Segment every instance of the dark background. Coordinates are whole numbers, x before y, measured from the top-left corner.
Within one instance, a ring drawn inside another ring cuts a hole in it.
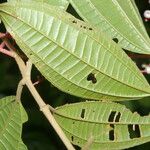
[[[29,150],[60,150],[58,149],[64,150],[66,149],[60,140],[38,108],[32,97],[26,87],[25,87],[23,91],[22,97],[22,101],[25,108],[28,114],[29,120],[28,122],[24,124],[23,129],[23,140],[24,142],[27,146]],[[18,83],[21,78],[18,68],[15,62],[12,58],[9,58],[2,54],[0,54],[0,97],[2,97],[15,94],[17,86]],[[36,86],[37,89],[44,100],[52,106],[54,107],[62,105],[66,103],[70,103],[74,102],[81,101],[81,99],[64,93],[60,91],[51,85],[48,81],[44,80],[40,83],[40,84]],[[150,106],[150,97],[140,100],[124,102],[123,102],[132,112],[136,111],[141,115],[147,115],[149,114]],[[148,0],[136,0],[137,5],[143,18],[143,12],[148,9],[150,10],[150,4],[148,4]],[[150,150],[150,143],[147,143],[133,148],[130,149],[132,150]],[[148,64],[150,63],[150,59],[146,58],[141,58],[143,59],[134,59],[139,67],[140,69],[141,64],[145,63]],[[33,67],[32,75],[33,73],[32,79],[34,83],[40,76],[41,79],[41,76],[39,72],[34,68]],[[149,22],[145,22],[145,25],[147,30],[150,36],[150,20]],[[73,14],[76,14],[72,8],[73,7],[69,7],[68,11]],[[0,28],[0,32],[6,31],[1,23]],[[147,80],[150,81],[150,75],[146,75]],[[5,2],[1,0],[0,3]]]

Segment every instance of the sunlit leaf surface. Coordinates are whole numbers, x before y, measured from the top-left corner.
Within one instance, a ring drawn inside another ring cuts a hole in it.
[[[141,117],[137,113],[133,113],[122,105],[115,103],[96,101],[98,102],[83,102],[74,104],[70,104],[66,105],[56,108],[55,115],[54,113],[55,118],[66,134],[72,143],[81,147],[88,145],[88,148],[92,150],[98,150],[103,149],[107,150],[118,149],[124,149],[145,143],[150,141],[150,116]]]
[[[21,103],[17,102],[16,103],[15,96],[10,96],[8,97],[7,97],[0,99],[0,150],[27,150],[27,148],[22,141],[21,137],[22,129],[22,124],[27,121],[27,115]]]
[[[87,22],[89,22],[102,31],[106,33],[123,48],[137,53],[141,53],[150,54],[150,39],[145,29],[141,18],[137,8],[135,4],[134,0],[69,0],[75,9],[83,19]]]
[[[29,57],[42,74],[56,87],[65,92],[84,98],[100,100],[100,99],[107,100],[120,100],[140,98],[150,95],[150,89],[149,85],[134,63],[131,60],[121,49],[118,45],[101,32],[78,20],[58,7],[53,7],[42,3],[34,2],[29,4],[25,3],[17,3],[2,4],[0,6],[0,15],[7,29],[16,41],[25,54]]]

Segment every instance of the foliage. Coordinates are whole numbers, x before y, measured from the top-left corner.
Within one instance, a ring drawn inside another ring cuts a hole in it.
[[[149,54],[150,52],[150,45],[149,38],[146,32],[138,12],[135,4],[134,0],[120,0],[122,1],[114,0],[116,1],[108,0],[107,2],[104,0],[99,1],[97,0],[93,0],[87,1],[89,0],[84,0],[80,2],[80,0],[70,0],[71,3],[84,20],[89,22],[91,23],[98,28],[106,33],[114,39],[118,40],[117,41],[121,46],[123,48],[127,50],[139,53],[145,53]],[[113,14],[108,11],[108,9],[112,11],[114,13]],[[85,6],[86,4],[86,9],[82,6]]]
[[[0,137],[0,149],[3,150],[27,150],[26,146],[23,143],[21,137],[22,128],[22,124],[27,121],[27,115],[25,111],[20,102],[15,101],[15,97],[11,96],[10,97],[6,97],[0,100],[0,130],[1,128]]]
[[[16,43],[15,48],[21,48],[17,52],[20,56],[25,54],[45,78],[53,85],[63,92],[76,96],[76,97],[61,93],[60,99],[57,89],[51,88],[57,95],[55,99],[61,101],[60,105],[65,104],[64,100],[66,96],[80,101],[78,97],[93,100],[98,100],[100,101],[82,102],[68,105],[64,105],[53,110],[53,115],[58,123],[61,127],[68,138],[72,143],[86,149],[90,147],[94,150],[101,148],[104,149],[123,149],[139,145],[150,141],[150,119],[149,115],[143,117],[125,108],[125,106],[109,101],[124,101],[129,104],[132,111],[137,102],[126,102],[126,100],[135,100],[146,97],[150,95],[150,88],[149,84],[133,61],[128,55],[132,53],[123,50],[125,49],[137,53],[146,54],[150,54],[150,41],[137,8],[133,0],[126,2],[126,0],[119,1],[91,0],[92,1],[84,0],[48,0],[9,0],[9,2],[0,4],[0,18]],[[4,128],[9,139],[11,136],[7,133],[18,134],[17,140],[13,138],[9,140],[14,145],[19,145],[14,142],[18,141],[22,148],[15,147],[12,149],[27,149],[21,140],[22,125],[27,119],[26,115],[20,101],[13,97],[7,97],[2,99],[0,119],[7,119],[8,115],[3,117],[2,115],[10,112],[20,116],[20,123],[17,117],[14,121],[19,125],[19,132],[15,133],[11,130]],[[84,21],[79,20],[67,12],[72,5],[77,12]],[[11,149],[10,145],[8,141],[1,139],[5,146],[0,149]],[[45,146],[45,150],[47,149],[46,144],[44,139],[40,144]],[[30,146],[31,149],[43,147],[43,146]],[[25,82],[32,94],[31,86]],[[3,70],[2,73],[6,72],[4,65],[1,65]],[[38,133],[34,133],[38,136],[45,137]],[[7,86],[3,83],[1,88]],[[48,97],[48,91],[44,94]],[[27,101],[25,105],[31,104]],[[6,107],[2,108],[5,102]],[[28,140],[28,143],[24,137],[24,140],[30,145]],[[110,13],[109,9],[115,14]],[[40,109],[44,109],[39,105]],[[56,149],[53,145],[52,149]],[[51,95],[54,92],[50,91]],[[37,124],[40,121],[36,120]],[[32,134],[27,136],[32,137]],[[142,100],[139,102],[142,104]]]
[[[122,149],[141,144],[150,141],[150,137],[148,133],[150,132],[150,127],[149,129],[150,123],[149,124],[150,118],[150,116],[145,117],[141,117],[136,113],[133,114],[127,109],[123,106],[119,104],[107,102],[81,102],[83,103],[79,103],[67,105],[62,106],[57,108],[55,114],[56,119],[60,124],[63,129],[72,142],[76,145],[84,146],[89,139],[92,138],[91,145],[89,145],[90,149],[96,149],[98,150],[99,148],[104,149]]]

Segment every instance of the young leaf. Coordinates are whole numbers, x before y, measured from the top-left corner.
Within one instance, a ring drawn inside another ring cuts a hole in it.
[[[100,102],[84,102],[73,104],[66,105],[56,108],[54,115],[55,118],[70,140],[74,144],[82,147],[88,145],[90,150],[108,149],[106,150],[119,149],[124,149],[142,144],[150,141],[150,116],[141,117],[137,113],[133,113],[122,105],[115,103],[104,102],[98,101]]]
[[[69,0],[75,9],[79,14],[85,21],[89,22],[99,29],[103,31],[109,35],[113,39],[117,39],[117,43],[119,43],[120,44],[122,48],[138,53],[150,54],[150,40],[148,35],[145,29],[140,16],[133,0],[81,0]]]
[[[21,139],[22,125],[23,123],[27,121],[27,115],[23,107],[20,102],[15,101],[15,96],[11,96],[7,97],[0,99],[0,150],[27,150],[27,148],[24,144]]]
[[[149,85],[134,63],[131,60],[121,49],[116,43],[111,40],[104,34],[96,30],[90,26],[78,20],[69,14],[57,7],[48,6],[42,3],[33,2],[29,4],[25,3],[21,3],[16,3],[0,4],[0,15],[7,29],[16,41],[25,54],[29,57],[41,73],[55,86],[65,92],[88,99],[105,100],[121,100],[145,97],[150,95],[150,89]]]
[[[37,2],[41,2],[55,6],[57,6],[61,7],[66,10],[69,4],[70,3],[66,0],[8,0],[8,2],[17,2],[15,1],[20,2],[24,2],[29,3],[33,1]]]

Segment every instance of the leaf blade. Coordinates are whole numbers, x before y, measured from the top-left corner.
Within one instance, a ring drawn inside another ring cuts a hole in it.
[[[149,124],[150,126],[150,116],[140,117],[137,113],[133,113],[126,108],[122,105],[114,103],[102,102],[80,102],[82,103],[70,104],[69,104],[56,108],[54,115],[55,118],[66,134],[67,136],[73,144],[77,145],[82,147],[88,142],[89,138],[93,138],[92,146],[89,148],[95,150],[100,148],[103,149],[123,149],[131,147],[145,143],[150,141],[150,137],[149,133],[150,129]],[[134,125],[135,125],[139,126],[140,136],[136,136],[136,135],[132,137]],[[113,134],[113,140],[112,137],[112,132]],[[83,115],[83,111],[84,109],[84,113]]]
[[[25,111],[20,103],[16,102],[15,97],[16,96],[10,96],[8,97],[2,98],[0,101],[0,130],[1,128],[0,137],[0,149],[3,150],[20,150],[21,147],[22,149],[23,150],[27,150],[27,148],[24,144],[21,139],[22,125],[26,120],[27,122],[27,115]],[[23,118],[22,116],[23,114]]]
[[[87,25],[61,10],[55,7],[47,7],[43,4],[39,3],[39,4],[29,5],[22,3],[18,4],[6,4],[1,7],[2,10],[1,15],[8,31],[10,32],[22,49],[46,78],[60,89],[68,93],[78,96],[90,99],[102,99],[113,100],[138,98],[150,95],[149,94],[149,85],[137,68],[133,63],[119,47],[102,33]],[[94,83],[88,80],[88,76],[92,74],[94,79],[98,82]],[[13,9],[14,5],[17,9],[17,12]],[[131,76],[127,80],[126,76]]]
[[[60,7],[64,9],[65,10],[66,10],[69,4],[70,3],[66,0],[8,0],[8,2],[24,2],[29,3],[33,1],[38,2],[47,3],[45,4],[49,5],[47,4]]]
[[[139,15],[139,12],[137,15],[137,9],[133,0],[132,1],[128,0],[128,2],[125,0],[110,0],[106,1],[104,0],[100,1],[96,0],[84,0],[80,2],[78,1],[80,0],[70,0],[70,2],[79,14],[85,21],[89,22],[95,26],[100,30],[101,30],[106,33],[113,39],[117,38],[121,47],[127,50],[132,51],[138,53],[142,53],[149,54],[150,52],[150,42],[148,34],[147,34],[143,24]],[[86,9],[83,7],[86,6]]]

